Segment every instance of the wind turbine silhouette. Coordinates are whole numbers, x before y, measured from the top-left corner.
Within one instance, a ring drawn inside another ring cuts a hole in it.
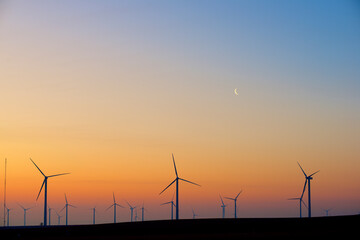
[[[60,215],[59,214],[57,211],[55,211],[58,217],[58,225],[60,225],[60,221],[62,216]]]
[[[304,175],[306,180],[305,179],[304,189],[303,187],[302,197],[306,189],[306,184],[308,184],[308,217],[311,218],[311,196],[310,192],[311,194],[310,187],[310,182],[313,178],[311,177],[320,171],[317,171],[308,176],[307,175],[299,163],[298,161],[298,164]]]
[[[192,209],[193,217],[194,220],[196,217],[196,216],[200,216],[196,214],[194,210],[195,209]]]
[[[160,205],[164,205],[169,204],[171,205],[171,220],[173,220],[173,207],[176,206],[173,201],[174,196],[171,201],[160,204]]]
[[[147,209],[144,208],[144,204],[143,202],[141,209],[142,221],[144,221],[144,211]]]
[[[200,185],[190,181],[180,178],[179,177],[177,171],[175,162],[173,153],[172,156],[172,158],[174,166],[174,168],[176,176],[175,180],[168,185],[163,191],[161,191],[159,195],[161,194],[174,183],[176,183],[176,220],[180,219],[179,218],[179,180],[184,181],[190,183],[194,185],[200,186]]]
[[[237,195],[235,198],[224,197],[227,199],[235,201],[234,202],[234,218],[237,218],[237,200],[238,196],[242,193],[242,189]]]
[[[114,203],[105,210],[107,210],[111,208],[112,207],[114,207],[114,223],[116,223],[116,207],[118,206],[124,208],[122,205],[116,203],[115,197],[113,192],[113,199]]]
[[[303,194],[301,197],[297,198],[290,198],[287,200],[299,200],[300,218],[302,218],[302,203],[303,205],[304,203],[305,207],[307,207],[304,201],[302,200]]]
[[[36,166],[36,167],[44,177],[44,180],[41,186],[40,190],[36,199],[37,201],[43,188],[45,184],[44,197],[44,226],[47,226],[47,184],[48,178],[64,175],[71,174],[69,173],[64,173],[58,174],[47,176],[43,173],[40,169],[30,157],[31,162]]]
[[[126,201],[130,209],[131,213],[131,217],[129,218],[131,218],[131,222],[133,222],[133,210],[137,207],[135,206],[136,207],[131,206],[129,202],[127,201]]]
[[[227,205],[225,205],[222,198],[220,194],[219,195],[221,200],[222,206],[221,204],[222,212],[222,218],[225,218],[225,209]]]
[[[333,209],[331,208],[329,209],[323,209],[324,212],[325,210],[326,216],[329,216],[329,211]]]
[[[93,224],[95,224],[95,217],[96,211],[96,207],[89,209],[93,211]]]
[[[4,208],[6,208],[7,222],[7,227],[9,227],[10,217],[10,211],[13,209],[6,207]]]
[[[25,208],[20,204],[18,202],[18,204],[24,211],[24,226],[26,226],[26,215],[27,211],[35,207]]]
[[[75,206],[74,206],[68,203],[67,198],[65,193],[65,199],[66,203],[62,210],[59,212],[62,212],[65,208],[66,212],[66,227],[68,224],[68,208],[69,206],[75,208],[77,207]]]

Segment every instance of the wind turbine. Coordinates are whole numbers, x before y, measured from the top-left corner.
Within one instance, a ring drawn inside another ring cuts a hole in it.
[[[192,209],[193,217],[194,220],[197,216],[200,216],[196,214],[194,210],[195,209]]]
[[[173,201],[173,197],[171,201],[160,204],[160,205],[164,205],[169,204],[171,205],[171,220],[173,220],[173,207],[176,206]]]
[[[47,184],[48,178],[64,175],[68,174],[70,173],[64,173],[58,174],[47,176],[43,173],[40,169],[30,157],[31,162],[36,166],[36,167],[44,177],[44,180],[41,186],[40,190],[36,199],[37,201],[43,188],[45,184],[44,197],[44,226],[47,226]]]
[[[137,207],[135,206],[136,207],[131,206],[129,202],[127,201],[126,201],[130,209],[131,213],[131,222],[133,222],[133,210]]]
[[[122,205],[117,204],[115,199],[114,192],[113,195],[113,199],[114,203],[105,210],[107,210],[111,208],[112,207],[114,207],[114,223],[116,223],[116,207],[118,206],[124,208]]]
[[[10,215],[10,211],[13,209],[6,207],[4,208],[6,208],[7,220],[7,227],[9,227]]]
[[[237,218],[237,200],[238,196],[242,193],[242,189],[237,195],[235,198],[224,197],[227,199],[235,201],[234,202],[234,218]]]
[[[163,191],[161,191],[159,195],[161,194],[174,183],[176,183],[176,220],[180,219],[179,218],[179,180],[181,180],[195,185],[200,186],[200,185],[190,181],[180,178],[179,177],[177,171],[175,162],[173,153],[172,155],[172,158],[174,166],[174,168],[176,176],[175,180],[168,185]]]
[[[145,209],[144,206],[144,202],[141,208],[141,212],[142,218],[141,218],[143,222],[144,220],[144,213]]]
[[[326,216],[329,216],[329,211],[333,209],[331,208],[329,209],[323,209],[324,212],[325,210]]]
[[[219,195],[221,200],[222,206],[221,204],[222,212],[222,218],[225,218],[225,209],[227,205],[225,205],[222,198],[220,194]]]
[[[299,212],[300,210],[300,215],[299,215],[301,219],[302,217],[302,204],[304,204],[306,208],[307,207],[304,201],[302,200],[302,196],[298,198],[290,198],[287,200],[299,200],[299,210],[300,208]]]
[[[58,225],[60,225],[60,221],[62,216],[60,215],[59,214],[57,211],[55,211],[57,215],[58,219]]]
[[[66,214],[66,227],[68,224],[68,208],[69,206],[75,208],[77,207],[75,206],[74,206],[68,203],[67,198],[65,193],[65,199],[66,203],[62,210],[60,212],[64,210],[65,208]]]
[[[95,219],[96,207],[89,209],[93,211],[93,224],[95,224]]]
[[[306,184],[308,184],[308,217],[311,218],[311,196],[310,192],[311,194],[310,187],[310,182],[313,178],[311,177],[320,171],[317,171],[308,176],[307,175],[299,163],[298,161],[298,164],[304,175],[306,180],[305,181],[305,182],[302,194],[303,195],[306,189]]]
[[[24,211],[24,226],[26,226],[26,215],[27,211],[35,207],[25,208],[20,204],[18,202],[18,204]]]

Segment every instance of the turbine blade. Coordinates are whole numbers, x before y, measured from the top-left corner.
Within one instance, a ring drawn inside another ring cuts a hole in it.
[[[227,197],[223,197],[230,200],[235,200],[235,199]]]
[[[46,176],[35,163],[31,158],[30,159],[32,162],[41,173],[45,178]]]
[[[60,214],[66,207],[65,205],[60,211]]]
[[[166,202],[161,204],[160,205],[172,204],[171,203],[173,202]]]
[[[178,178],[177,178],[169,184],[166,188],[159,193],[159,196],[161,194],[175,182]]]
[[[179,179],[181,180],[195,185],[200,186],[199,184],[193,182],[180,178]]]
[[[308,177],[310,177],[314,175],[320,171],[320,170],[313,173]]]
[[[62,174],[57,174],[48,176],[50,179],[50,177],[54,177],[64,175],[71,174],[69,173],[60,173]]]
[[[238,197],[242,192],[242,189],[235,198],[236,200]]]
[[[177,177],[178,177],[178,175],[175,162],[173,153],[172,156],[175,172]]]
[[[111,208],[115,205],[113,204],[109,206],[105,211],[109,210]]]
[[[308,209],[308,207],[302,199],[301,200],[302,204]]]
[[[223,199],[222,198],[220,194],[219,194],[222,204],[224,205]]]
[[[119,204],[115,203],[115,205],[121,207],[121,208],[125,208],[125,207]]]
[[[290,198],[287,200],[299,200],[301,198]]]
[[[67,205],[68,203],[67,198],[65,193],[65,199]]]
[[[306,177],[307,177],[306,173],[304,171],[299,163],[300,162],[297,162],[300,168],[305,176]]]
[[[132,207],[127,200],[126,202],[131,209]]]
[[[302,199],[305,191],[306,190],[307,180],[306,178],[305,182],[302,193],[300,198]]]
[[[21,208],[25,210],[25,209],[21,204],[17,203]]]
[[[114,191],[113,193],[113,197],[114,205],[116,201],[115,200]]]
[[[39,192],[36,199],[37,201],[39,197],[41,192],[46,180],[46,178],[45,178],[42,184]]]
[[[67,205],[74,208],[78,208],[76,206],[69,204]]]

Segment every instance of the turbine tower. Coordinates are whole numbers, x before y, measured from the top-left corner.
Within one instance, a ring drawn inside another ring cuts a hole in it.
[[[75,206],[74,206],[68,203],[67,198],[65,193],[65,199],[66,203],[62,210],[60,212],[64,210],[65,209],[66,211],[65,216],[66,214],[65,218],[66,216],[66,227],[68,224],[68,208],[69,206],[75,208],[77,207]]]
[[[21,205],[18,203],[18,204],[24,211],[24,226],[26,226],[26,215],[27,211],[35,207],[25,208]]]
[[[237,216],[237,200],[238,196],[242,193],[242,189],[235,198],[224,197],[227,199],[235,201],[234,202],[234,217],[236,220]]]
[[[44,226],[47,226],[47,184],[48,178],[64,175],[70,174],[68,173],[64,173],[58,174],[47,176],[43,173],[40,169],[30,157],[31,162],[36,166],[36,167],[44,177],[44,180],[41,186],[40,190],[36,199],[37,201],[43,188],[45,184],[44,197]]]
[[[176,206],[173,201],[173,197],[171,201],[160,204],[160,205],[164,205],[169,204],[171,205],[171,220],[173,220],[173,207]]]
[[[93,213],[93,224],[95,224],[95,217],[96,211],[96,207],[92,208],[91,209]]]
[[[225,218],[225,209],[227,205],[225,205],[221,196],[222,195],[219,195],[221,200],[222,206],[221,204],[222,212],[222,218]]]
[[[144,202],[141,208],[141,213],[142,217],[141,218],[143,222],[144,220],[144,213],[145,209],[144,206]]]
[[[131,220],[132,223],[133,221],[133,211],[136,207],[137,206],[134,207],[130,205],[128,201],[126,201],[129,207],[131,212],[130,216]]]
[[[300,164],[298,163],[299,166],[303,173],[305,177],[305,182],[302,194],[303,195],[306,189],[306,184],[308,184],[308,217],[311,218],[311,196],[310,192],[311,194],[310,187],[310,182],[313,178],[311,177],[320,171],[317,171],[308,176],[307,175],[303,169],[302,168]]]
[[[177,171],[175,162],[173,153],[172,155],[172,158],[174,166],[174,168],[176,176],[175,180],[168,185],[159,195],[161,194],[174,183],[176,183],[176,220],[180,219],[179,218],[179,180],[187,182],[195,185],[200,186],[200,185],[190,181],[180,178],[179,177]]]
[[[105,210],[107,210],[111,208],[112,207],[114,207],[114,223],[116,223],[116,207],[118,206],[124,208],[122,205],[117,204],[115,199],[114,192],[113,195],[113,199],[114,203]]]

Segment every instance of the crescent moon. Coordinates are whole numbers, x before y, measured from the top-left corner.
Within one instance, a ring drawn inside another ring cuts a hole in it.
[[[235,88],[234,91],[235,95],[238,95],[237,88]]]

